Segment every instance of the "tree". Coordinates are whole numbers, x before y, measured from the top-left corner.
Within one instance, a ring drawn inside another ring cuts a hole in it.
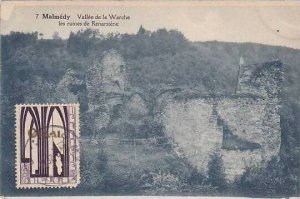
[[[103,93],[103,87],[102,72],[102,68],[101,61],[100,63],[97,59],[92,65],[88,67],[85,78],[85,80],[87,88],[87,93],[90,105],[91,104],[96,105],[98,102],[98,98],[99,98],[101,93]]]
[[[211,185],[218,187],[219,191],[220,191],[224,190],[227,186],[225,175],[225,169],[222,158],[220,152],[216,151],[210,156],[210,160],[208,164],[208,178]]]
[[[27,103],[36,103],[37,101],[40,103],[48,103],[55,102],[55,100],[53,96],[54,89],[54,85],[51,83],[40,77],[35,77],[35,78],[25,81],[24,84],[25,88],[24,89],[24,99],[26,102]],[[35,86],[38,85],[40,86]]]
[[[93,118],[92,127],[93,137],[95,137],[95,122],[96,118],[95,111],[97,107],[97,104],[101,106],[104,102],[103,103],[104,97],[100,95],[103,95],[103,87],[102,72],[102,68],[101,64],[102,63],[97,60],[87,69],[85,80],[86,83],[87,95],[89,103],[89,110],[92,111]]]
[[[52,36],[53,40],[61,40],[61,38],[58,32],[56,31],[55,31]]]
[[[84,30],[81,30],[76,33],[71,32],[68,39],[67,44],[67,45],[69,52],[74,53],[76,53],[76,55],[80,55],[84,57],[89,55],[90,53],[91,48],[93,47],[98,39],[97,37],[99,34],[100,33],[96,30],[88,29]]]
[[[69,86],[74,85],[79,85],[83,82],[76,77],[76,73],[71,69],[68,69],[61,80],[60,80],[55,89],[55,96],[57,99],[58,100],[63,103],[74,103],[78,102],[78,96],[73,93],[70,89],[71,87]]]
[[[146,31],[144,27],[142,25],[139,27],[138,34],[143,34],[141,35],[145,34]]]

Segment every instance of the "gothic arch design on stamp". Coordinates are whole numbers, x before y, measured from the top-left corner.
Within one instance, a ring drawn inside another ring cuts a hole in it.
[[[16,188],[35,188],[76,187],[80,181],[79,154],[79,104],[24,104],[16,106],[16,180]]]

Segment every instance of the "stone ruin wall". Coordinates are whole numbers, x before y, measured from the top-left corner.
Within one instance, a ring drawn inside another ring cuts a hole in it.
[[[225,172],[228,180],[232,181],[236,177],[240,176],[244,171],[246,166],[255,165],[264,166],[273,156],[277,156],[279,152],[281,140],[280,117],[279,113],[280,107],[280,100],[281,86],[283,78],[283,68],[281,62],[277,61],[245,67],[239,79],[239,89],[235,95],[214,97],[210,96],[196,99],[192,99],[184,102],[174,100],[168,104],[163,113],[162,120],[165,126],[167,134],[173,137],[179,148],[183,149],[185,158],[193,165],[197,167],[201,172],[206,173],[208,168],[207,166],[210,159],[210,154],[218,150],[221,153],[225,168]]]
[[[283,76],[283,72],[282,63],[277,61],[254,65],[243,68],[239,80],[238,90],[236,94],[229,96],[207,96],[185,101],[176,100],[171,96],[167,96],[166,102],[162,99],[158,106],[163,103],[164,108],[162,114],[158,116],[157,120],[161,121],[164,125],[168,136],[172,136],[177,146],[174,150],[182,149],[185,158],[201,172],[206,173],[208,169],[207,165],[210,159],[210,155],[216,151],[221,153],[225,168],[225,172],[228,180],[232,180],[244,172],[245,167],[253,164],[262,166],[274,156],[278,155],[280,147],[281,138],[280,119],[279,113],[281,84]],[[101,110],[101,116],[97,117],[98,122],[106,126],[109,121],[109,114],[105,118]],[[109,101],[112,107],[120,102],[121,98],[116,97]],[[238,144],[242,142],[249,146],[241,149]],[[146,108],[144,103],[133,103],[134,105]],[[119,100],[116,103],[114,99]]]

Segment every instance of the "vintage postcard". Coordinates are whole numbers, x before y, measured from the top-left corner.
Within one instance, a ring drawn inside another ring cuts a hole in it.
[[[285,197],[300,197],[300,191],[300,3],[295,1],[161,1],[2,1],[1,6],[1,174],[0,192],[5,197],[28,196],[152,196]]]

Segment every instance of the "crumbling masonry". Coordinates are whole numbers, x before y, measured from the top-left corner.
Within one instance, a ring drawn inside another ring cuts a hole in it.
[[[247,166],[253,165],[264,166],[272,157],[276,157],[279,153],[281,138],[280,117],[279,112],[281,101],[281,90],[283,79],[283,64],[279,61],[274,61],[261,64],[250,65],[241,69],[241,75],[239,75],[239,84],[236,93],[230,96],[206,96],[186,101],[182,101],[174,100],[168,104],[162,117],[168,135],[173,137],[178,146],[183,149],[185,156],[190,163],[198,168],[201,172],[206,173],[210,155],[216,151],[221,153],[225,168],[225,172],[228,180],[234,180],[234,178],[241,175]]]

